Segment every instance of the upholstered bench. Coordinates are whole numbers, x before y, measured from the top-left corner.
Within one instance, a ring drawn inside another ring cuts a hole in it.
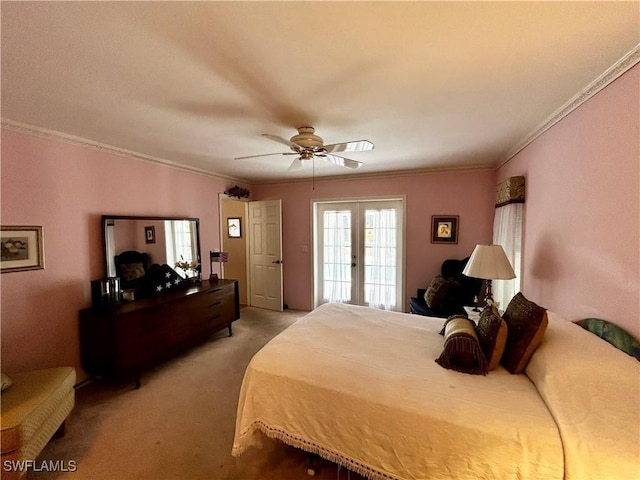
[[[22,477],[26,472],[24,466],[29,461],[34,461],[47,443],[56,432],[64,434],[64,422],[74,406],[75,398],[74,386],[76,379],[75,369],[68,367],[58,367],[40,370],[10,374],[11,384],[1,395],[1,462],[0,471],[2,480],[16,479]],[[20,460],[23,467],[18,467]]]

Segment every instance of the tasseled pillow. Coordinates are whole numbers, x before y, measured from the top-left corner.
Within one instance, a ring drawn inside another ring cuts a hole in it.
[[[445,323],[443,329],[444,339],[444,348],[439,358],[435,360],[439,365],[445,368],[465,373],[486,375],[488,371],[488,366],[477,336],[475,323],[464,316],[459,315],[455,315],[448,318]]]

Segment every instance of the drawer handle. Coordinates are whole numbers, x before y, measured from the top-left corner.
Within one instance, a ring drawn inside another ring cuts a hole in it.
[[[224,289],[221,288],[217,288],[209,291],[207,291],[207,294],[210,294],[218,292]]]
[[[208,306],[208,308],[211,308],[222,304],[222,302],[220,301],[216,301],[218,302],[213,303]]]

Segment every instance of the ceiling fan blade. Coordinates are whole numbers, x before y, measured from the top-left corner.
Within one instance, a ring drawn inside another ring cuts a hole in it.
[[[235,157],[234,160],[239,160],[255,158],[268,156],[279,155],[297,155],[297,153],[293,152],[284,152],[280,153],[274,153],[262,154],[247,156],[239,157]]]
[[[358,141],[354,141],[334,144],[324,145],[324,149],[325,149],[327,153],[348,152],[365,151],[373,150],[375,147],[373,143],[367,140],[360,140]]]
[[[355,169],[361,167],[363,163],[362,162],[346,158],[334,155],[326,154],[328,155],[321,155],[322,158],[324,158],[331,163],[349,168]]]
[[[294,159],[292,163],[288,169],[288,171],[294,171],[301,170],[303,166],[301,157],[297,157],[299,158]]]
[[[235,157],[234,160],[239,160],[255,158],[266,156],[280,155],[284,155],[284,153],[270,153],[266,154],[262,154],[246,156],[239,157]]]
[[[283,138],[275,135],[265,134],[261,135],[279,143],[281,143],[288,146],[298,152],[303,148],[299,145]]]

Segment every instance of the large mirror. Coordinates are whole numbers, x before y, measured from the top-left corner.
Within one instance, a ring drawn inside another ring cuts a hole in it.
[[[106,215],[102,216],[104,238],[106,271],[107,277],[120,277],[123,288],[135,288],[137,278],[129,278],[143,273],[123,271],[125,265],[142,266],[143,271],[154,265],[168,265],[184,278],[199,275],[200,269],[200,258],[199,219],[195,218],[127,216],[111,216]],[[175,267],[178,262],[183,265],[191,268]]]

